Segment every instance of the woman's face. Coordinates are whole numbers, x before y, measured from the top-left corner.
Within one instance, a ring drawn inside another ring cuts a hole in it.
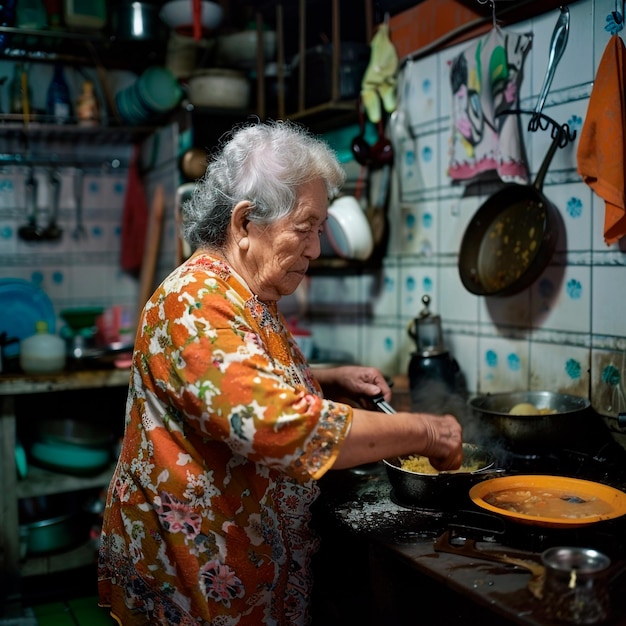
[[[249,245],[244,259],[245,273],[244,277],[254,293],[262,300],[276,300],[295,291],[307,272],[310,261],[320,256],[320,239],[327,217],[328,202],[326,186],[322,180],[314,180],[302,186],[293,211],[285,217],[270,225],[248,224]]]

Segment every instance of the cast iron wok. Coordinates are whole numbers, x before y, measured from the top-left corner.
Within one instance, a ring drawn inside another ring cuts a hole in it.
[[[530,286],[543,272],[554,252],[558,235],[560,216],[556,207],[542,193],[543,182],[550,163],[563,137],[564,129],[557,129],[553,141],[532,185],[508,183],[485,201],[475,214],[466,229],[461,244],[458,264],[461,281],[467,290],[476,295],[487,296],[506,296],[515,294]]]

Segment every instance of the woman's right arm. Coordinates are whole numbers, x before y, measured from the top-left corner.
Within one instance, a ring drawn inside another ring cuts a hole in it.
[[[456,418],[451,415],[437,416],[428,414],[401,412],[389,415],[378,412],[354,409],[352,424],[350,431],[342,444],[338,457],[333,465],[333,469],[343,469],[395,456],[417,454],[428,457],[435,468],[439,470],[457,469],[463,460],[462,449],[462,429]]]

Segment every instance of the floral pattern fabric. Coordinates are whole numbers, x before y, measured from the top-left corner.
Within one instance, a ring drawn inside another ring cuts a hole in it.
[[[257,300],[243,282],[224,262],[200,253],[175,270],[156,291],[145,308],[135,344],[122,449],[108,493],[99,558],[100,601],[122,625],[160,624],[228,626],[241,625],[298,625],[307,623],[307,599],[311,590],[310,561],[318,542],[309,528],[310,507],[318,494],[316,482],[332,465],[351,424],[352,408],[325,399],[275,304]]]

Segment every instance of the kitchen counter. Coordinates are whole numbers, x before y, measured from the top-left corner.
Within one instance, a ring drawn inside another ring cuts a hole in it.
[[[481,622],[535,626],[550,624],[541,601],[534,597],[528,589],[532,574],[525,568],[436,551],[435,542],[450,525],[450,514],[402,506],[394,501],[383,463],[378,463],[351,470],[331,472],[321,480],[322,496],[316,506],[316,526],[322,538],[321,562],[331,559],[327,554],[347,554],[356,571],[342,571],[341,578],[360,577],[360,582],[352,586],[360,587],[363,623],[396,625],[412,617],[426,623],[452,624]],[[607,625],[626,625],[626,577],[619,575],[624,567],[623,560],[612,567],[618,574],[612,587],[612,613]],[[513,555],[518,549],[503,545],[492,537],[484,537],[488,541],[476,541],[476,547],[482,550],[495,550]],[[333,577],[327,584],[321,584],[327,602]],[[459,504],[459,509],[474,507],[469,499]],[[344,582],[343,594],[347,595],[346,602],[351,603],[349,589],[346,594]],[[339,619],[335,622],[323,616],[327,624],[341,623]],[[369,587],[370,593],[363,595],[363,586]],[[328,567],[322,575],[329,576]],[[539,560],[540,549],[534,556]]]

